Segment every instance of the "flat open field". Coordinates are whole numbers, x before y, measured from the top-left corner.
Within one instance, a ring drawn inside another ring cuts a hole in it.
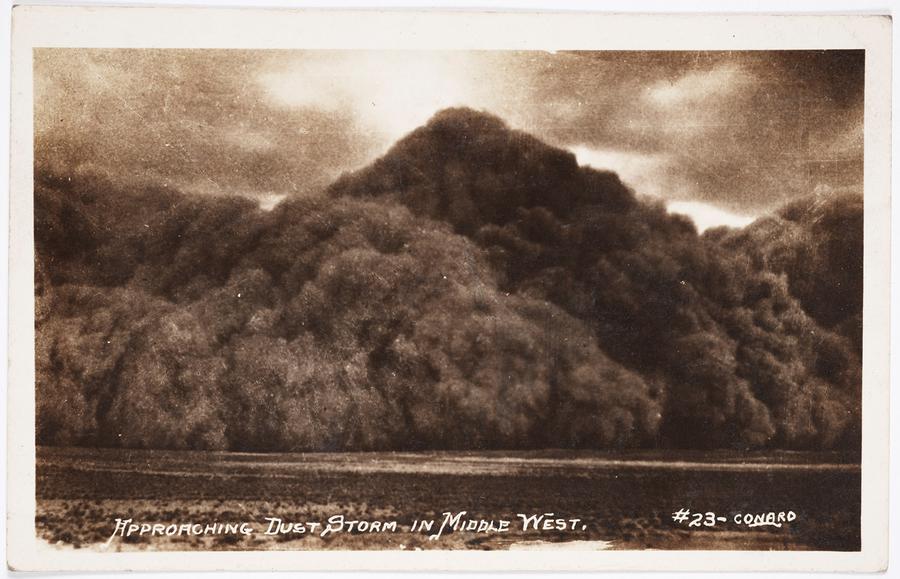
[[[860,548],[860,471],[857,457],[834,453],[584,452],[576,451],[278,454],[147,451],[42,447],[37,450],[37,534],[61,548],[289,550],[324,549],[506,549],[510,548],[649,549],[856,550]],[[133,520],[133,524],[200,525],[246,522],[253,532],[114,536],[116,518]],[[428,539],[441,525],[444,513],[466,511],[461,520],[493,521],[495,531],[446,530],[436,540]],[[752,526],[743,520],[744,514],[763,515],[793,512],[795,519],[775,525]],[[543,515],[566,522],[525,530],[521,516]],[[269,517],[299,526],[269,535]],[[343,514],[345,525],[322,535],[330,517]],[[410,529],[415,520],[435,520],[431,531]],[[671,516],[682,508],[698,514],[676,523]],[[373,522],[396,522],[396,528],[371,532]],[[349,521],[366,521],[370,529],[349,531]],[[496,531],[502,520],[509,520],[508,530]]]

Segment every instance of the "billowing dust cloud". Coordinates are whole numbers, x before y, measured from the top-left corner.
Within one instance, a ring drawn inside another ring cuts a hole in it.
[[[857,448],[860,434],[862,257],[862,199],[851,195],[811,196],[741,230],[713,229],[700,236],[689,219],[667,213],[663,205],[635,195],[615,174],[578,166],[574,156],[507,127],[499,118],[466,109],[450,109],[407,136],[371,166],[341,178],[321,194],[287,199],[268,212],[246,198],[184,195],[169,188],[127,187],[84,172],[74,177],[39,168],[35,192],[38,443],[181,449],[314,450],[670,447],[705,448]]]

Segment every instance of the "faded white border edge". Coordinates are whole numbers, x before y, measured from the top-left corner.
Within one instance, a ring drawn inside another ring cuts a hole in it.
[[[888,543],[889,375],[891,87],[891,20],[885,16],[629,15],[408,11],[401,12],[119,7],[73,7],[19,6],[13,9],[11,162],[9,274],[8,476],[7,547],[9,567],[18,570],[425,570],[715,570],[878,571],[886,568]],[[571,553],[434,551],[413,553],[383,552],[204,552],[103,553],[49,549],[34,537],[34,350],[32,152],[32,47],[90,47],[367,49],[666,50],[728,50],[862,48],[866,50],[865,217],[862,505],[862,550],[856,553],[804,552],[682,551],[581,552],[576,559]]]

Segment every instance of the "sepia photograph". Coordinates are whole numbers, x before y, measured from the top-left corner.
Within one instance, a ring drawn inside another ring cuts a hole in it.
[[[864,47],[731,49],[525,48],[118,46],[30,46],[30,190],[13,193],[32,209],[26,266],[33,269],[33,413],[29,445],[33,445],[33,539],[40,550],[66,557],[130,554],[350,551],[804,552],[862,554],[864,540],[863,477],[886,475],[886,467],[864,462],[864,396],[887,397],[886,358],[868,368],[885,372],[868,380],[862,371],[872,304],[864,265],[883,239],[870,233],[869,208],[888,208],[889,187],[872,192],[867,162],[870,51]]]

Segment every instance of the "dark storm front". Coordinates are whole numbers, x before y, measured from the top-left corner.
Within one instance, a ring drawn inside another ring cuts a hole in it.
[[[276,455],[40,448],[38,465],[38,532],[49,541],[84,546],[106,544],[111,549],[256,549],[260,548],[331,549],[495,549],[579,541],[587,548],[638,549],[770,549],[859,550],[859,469],[851,457],[827,453],[758,454],[750,457],[727,453],[674,453],[665,458],[655,453],[388,453]],[[116,536],[116,520],[166,527],[188,525],[245,524],[252,531],[220,534],[150,533]],[[708,527],[672,519],[684,507],[700,513],[717,512],[729,520]],[[753,525],[753,515],[794,512],[793,520],[777,526]],[[493,521],[493,529],[465,528],[466,521]],[[372,530],[372,522],[395,523],[396,528]],[[365,530],[347,528],[350,521],[366,521]]]
[[[742,229],[716,228],[699,235],[693,223],[653,200],[637,196],[612,173],[579,166],[573,154],[511,129],[491,115],[465,109],[442,111],[368,167],[340,179],[321,195],[286,199],[267,212],[248,199],[189,196],[166,190],[122,190],[102,181],[36,173],[37,441],[41,444],[250,451],[328,451],[626,447],[858,449],[860,445],[862,198],[851,194],[810,195]]]

